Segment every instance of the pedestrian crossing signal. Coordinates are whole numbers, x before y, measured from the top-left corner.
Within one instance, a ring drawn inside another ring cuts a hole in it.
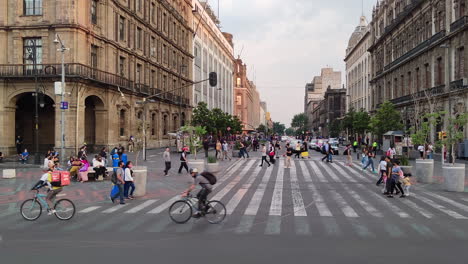
[[[210,72],[209,75],[209,83],[211,87],[215,87],[217,84],[217,73],[215,72]]]
[[[447,133],[444,131],[440,131],[442,132],[438,132],[438,136],[439,140],[446,139],[447,137]]]

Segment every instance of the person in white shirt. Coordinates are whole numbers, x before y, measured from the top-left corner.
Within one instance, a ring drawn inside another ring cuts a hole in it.
[[[261,149],[262,154],[262,158],[260,167],[262,167],[264,162],[265,162],[269,165],[267,166],[270,167],[270,164],[267,159],[267,149],[265,145],[266,144],[262,144],[262,151]]]
[[[376,184],[378,187],[383,181],[384,183],[386,182],[385,180],[387,169],[387,163],[385,159],[387,157],[383,156],[382,156],[380,161],[379,166],[380,177],[377,183]]]
[[[44,159],[43,168],[43,170],[47,170],[49,169],[52,164],[53,166],[53,159],[52,161],[53,156],[51,155],[50,155]]]
[[[133,165],[131,161],[128,161],[125,167],[124,174],[124,182],[125,180],[124,189],[124,198],[127,199],[134,199],[133,194],[135,190],[135,188],[133,176],[133,171],[131,170],[133,167]]]
[[[101,156],[98,155],[97,154],[93,160],[92,165],[95,172],[95,179],[98,180],[100,176],[105,177],[106,172],[106,168]]]
[[[427,146],[426,155],[427,153],[427,158],[429,159],[433,159],[433,146],[434,145],[430,144]]]
[[[165,163],[165,168],[164,173],[166,177],[168,174],[168,172],[171,168],[171,162],[170,149],[168,146],[163,154],[163,158]]]
[[[231,160],[231,157],[228,155],[229,145],[227,142],[228,141],[224,141],[222,145],[222,159],[225,160],[227,159]]]
[[[418,145],[418,150],[420,153],[420,157],[422,160],[424,153],[424,147],[425,146],[421,145],[419,147]]]

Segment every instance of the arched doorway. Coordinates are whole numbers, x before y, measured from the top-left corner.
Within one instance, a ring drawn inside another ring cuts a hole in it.
[[[24,93],[15,97],[16,101],[15,104],[16,108],[15,115],[15,138],[20,135],[23,140],[23,149],[27,148],[30,153],[35,152],[35,148],[36,144],[35,139],[35,98],[36,94],[31,92],[32,93]],[[46,95],[41,93],[39,93],[38,103],[39,101],[39,110],[38,114],[39,118],[38,129],[38,137],[39,151],[44,152],[55,145],[55,107],[53,99]]]
[[[105,116],[106,112],[104,109],[104,104],[100,98],[94,95],[92,96],[88,96],[85,100],[85,116],[84,139],[89,148],[95,151],[97,151],[99,147],[105,145]]]

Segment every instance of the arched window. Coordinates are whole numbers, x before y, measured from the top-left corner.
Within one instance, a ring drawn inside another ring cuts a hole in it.
[[[163,136],[167,134],[167,127],[168,129],[167,124],[168,126],[167,121],[167,115],[164,115],[163,118]]]
[[[178,125],[179,127],[178,121],[178,117],[176,114],[173,118],[173,130],[176,131],[178,130]]]
[[[142,118],[142,113],[143,115],[142,111],[138,111],[137,116],[137,117],[140,121]]]
[[[156,130],[156,113],[152,113],[151,118],[151,135],[154,136],[155,136]]]
[[[185,126],[186,118],[185,113],[182,113],[181,116],[181,126]]]
[[[125,131],[126,115],[126,110],[122,109],[120,110],[119,119],[119,124],[120,128],[119,135],[121,136],[125,136]]]

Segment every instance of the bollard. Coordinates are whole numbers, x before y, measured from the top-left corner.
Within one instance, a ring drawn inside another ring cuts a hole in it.
[[[16,178],[16,170],[14,169],[4,169],[3,172],[3,178],[7,179]]]
[[[141,197],[145,195],[146,194],[147,174],[147,167],[143,166],[138,166],[140,167],[135,167],[133,170],[133,175],[135,187],[134,197]]]

